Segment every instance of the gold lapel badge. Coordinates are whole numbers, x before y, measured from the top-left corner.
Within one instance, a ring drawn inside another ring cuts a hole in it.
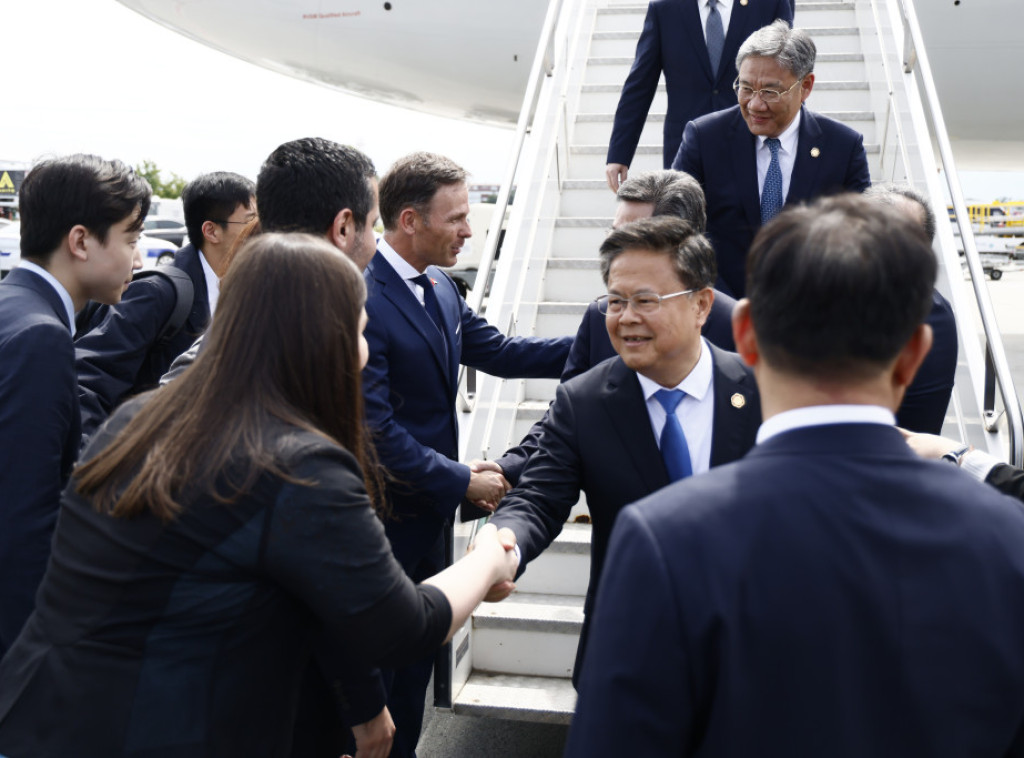
[[[743,408],[746,404],[746,400],[743,394],[739,393],[736,393],[731,396],[731,403],[734,408],[739,409]]]
[[[812,158],[816,158],[820,156],[820,149],[817,147],[812,147],[810,151],[810,154]]]

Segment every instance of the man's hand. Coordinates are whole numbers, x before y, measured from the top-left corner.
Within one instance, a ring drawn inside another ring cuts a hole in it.
[[[504,476],[500,467],[492,461],[473,460],[469,462],[471,474],[466,496],[474,505],[488,511],[493,512],[502,498],[509,490],[511,486]]]
[[[516,589],[513,581],[518,565],[518,560],[515,556],[516,537],[513,531],[506,527],[496,530],[493,525],[487,524],[479,530],[476,540],[467,547],[467,554],[473,551],[478,540],[489,541],[496,537],[497,541],[510,556],[513,561],[511,565],[511,574],[508,578],[497,581],[489,590],[484,598],[484,602],[498,602],[508,597]]]
[[[606,165],[606,177],[608,185],[613,192],[618,192],[621,183],[628,178],[628,166],[616,163],[610,163]]]
[[[387,758],[391,750],[392,743],[396,728],[386,706],[378,715],[371,720],[355,726],[352,729],[356,742],[356,753],[355,758]],[[348,755],[342,758],[350,758]]]
[[[935,435],[911,432],[901,428],[899,430],[912,450],[922,458],[938,460],[944,455],[963,446],[961,442]]]

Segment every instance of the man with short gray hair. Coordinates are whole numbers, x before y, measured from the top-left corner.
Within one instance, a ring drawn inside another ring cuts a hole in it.
[[[871,184],[862,135],[840,123],[802,107],[813,89],[816,47],[807,33],[778,21],[755,32],[741,46],[736,60],[739,73],[734,85],[739,105],[700,118],[687,124],[673,167],[693,175],[704,188],[708,209],[708,236],[716,250],[719,269],[718,288],[738,298],[744,294],[746,254],[757,230],[785,206],[842,191],[863,191]]]

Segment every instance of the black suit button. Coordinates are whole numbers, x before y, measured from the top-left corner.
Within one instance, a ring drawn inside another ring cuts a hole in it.
[[[715,88],[717,89],[713,89],[712,94],[717,96],[719,93],[719,89]]]

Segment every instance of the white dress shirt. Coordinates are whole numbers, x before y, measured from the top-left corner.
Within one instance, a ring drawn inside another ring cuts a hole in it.
[[[69,329],[72,336],[74,336],[75,328],[75,314],[73,301],[70,295],[60,282],[51,274],[40,266],[26,259],[22,259],[19,263],[19,267],[25,270],[30,271],[44,279],[57,293],[63,304],[69,320]]]
[[[728,34],[729,23],[731,16],[732,0],[718,0],[717,5],[718,11],[721,18],[724,36]],[[709,0],[697,0],[698,8],[700,16],[701,25],[706,43],[706,34],[707,20],[710,13]]]
[[[377,249],[385,259],[405,282],[420,304],[425,307],[423,287],[411,280],[421,274],[388,244],[382,236],[377,242]]]
[[[204,275],[207,290],[208,304],[211,320],[214,314],[219,297],[219,279],[205,257],[202,251],[198,251],[200,261]]]
[[[850,405],[824,405],[804,407],[782,412],[773,416],[762,423],[757,434],[756,443],[760,444],[781,433],[796,429],[824,425],[854,423],[869,423],[895,426],[895,415],[888,409],[880,406],[852,404]]]
[[[708,471],[710,467],[711,448],[714,414],[713,361],[710,349],[701,337],[701,353],[697,363],[688,375],[675,387],[666,388],[641,374],[637,374],[646,401],[646,405],[654,435],[660,446],[660,438],[666,419],[665,409],[654,395],[660,389],[680,389],[686,395],[676,408],[675,413],[681,424],[690,454],[692,473],[696,474]]]
[[[782,179],[782,195],[784,204],[790,188],[790,182],[798,148],[799,126],[802,116],[802,109],[797,112],[792,122],[780,136],[779,162]],[[771,160],[771,150],[765,145],[767,137],[758,136],[756,143],[756,157],[757,165],[759,198],[763,190],[766,176]],[[788,96],[795,96],[793,92]]]

